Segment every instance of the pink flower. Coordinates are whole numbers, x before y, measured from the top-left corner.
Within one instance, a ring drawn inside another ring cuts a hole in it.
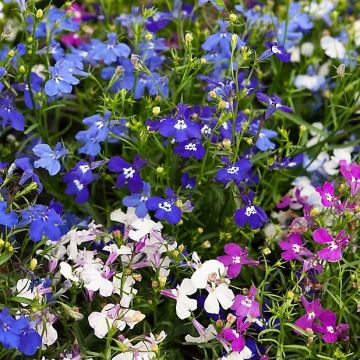
[[[239,316],[245,317],[249,316],[255,318],[259,317],[260,315],[260,307],[259,303],[255,300],[256,298],[256,294],[257,290],[255,286],[251,286],[249,293],[247,296],[241,295],[237,295],[231,308],[231,309],[236,311],[236,315]]]
[[[354,163],[348,165],[345,160],[340,160],[339,165],[340,163],[340,170],[342,174],[347,181],[347,182],[350,187],[351,191],[351,195],[354,196],[360,189],[360,167],[358,164]]]
[[[302,259],[301,256],[310,256],[313,254],[303,246],[301,235],[300,233],[292,233],[287,236],[287,241],[280,241],[279,244],[280,248],[285,251],[281,254],[281,255],[284,260],[289,261],[295,259]]]
[[[320,186],[316,188],[316,191],[320,194],[321,198],[321,202],[324,207],[329,207],[333,206],[336,199],[336,198],[334,195],[334,187],[331,183],[327,182],[325,182],[325,183],[321,188]]]
[[[342,257],[342,249],[348,245],[349,241],[349,235],[343,230],[337,235],[335,239],[330,235],[326,229],[322,228],[319,228],[314,231],[313,235],[313,239],[318,243],[323,244],[328,244],[327,247],[317,252],[320,259],[329,261],[330,262],[334,262],[339,261]]]
[[[241,271],[242,265],[253,265],[255,266],[259,264],[259,262],[248,258],[248,253],[247,249],[243,249],[238,245],[234,243],[229,243],[224,246],[224,250],[227,255],[219,256],[218,255],[217,260],[224,264],[227,268],[227,275],[229,279],[234,278],[239,275],[240,271]]]
[[[314,329],[315,331],[323,334],[322,340],[327,343],[332,343],[336,342],[339,338],[345,341],[349,340],[348,335],[349,328],[348,324],[343,323],[336,326],[336,314],[329,310],[325,310],[322,314],[320,314],[319,318],[322,324],[314,324]]]
[[[309,328],[312,329],[313,327],[314,322],[320,315],[324,310],[321,305],[320,303],[320,299],[313,300],[310,304],[303,295],[300,295],[300,298],[304,307],[306,311],[306,315],[303,316],[298,319],[295,323],[295,325],[305,330]]]

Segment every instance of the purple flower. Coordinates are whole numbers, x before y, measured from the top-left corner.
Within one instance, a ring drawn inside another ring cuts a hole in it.
[[[187,140],[176,145],[174,149],[174,152],[184,158],[187,158],[192,157],[197,159],[201,159],[204,157],[205,153],[205,149],[200,140]]]
[[[339,261],[342,257],[342,249],[348,245],[349,241],[349,235],[343,230],[341,230],[335,239],[331,236],[327,230],[323,228],[317,228],[313,234],[313,238],[317,243],[322,244],[328,244],[327,247],[317,252],[320,259],[325,260],[329,262],[334,262]]]
[[[279,244],[280,248],[285,251],[281,253],[281,255],[284,260],[289,261],[296,259],[302,259],[301,256],[311,256],[312,254],[311,252],[304,247],[302,242],[301,235],[302,234],[296,233],[292,233],[287,236],[287,241],[280,241]]]
[[[281,161],[276,161],[268,168],[271,170],[279,170],[284,168],[291,169],[289,168],[294,168],[298,166],[302,165],[304,156],[301,152],[300,154],[297,154],[294,158],[288,157],[283,158]]]
[[[196,184],[196,178],[191,178],[189,174],[190,173],[183,173],[183,175],[181,177],[181,184],[184,188],[188,189],[192,189],[195,188]]]
[[[251,229],[256,229],[261,227],[263,222],[268,222],[269,220],[265,212],[258,206],[253,204],[254,192],[250,191],[247,195],[243,195],[243,201],[245,206],[237,210],[234,215],[234,220],[239,227],[242,227],[249,223]]]
[[[323,334],[322,340],[327,343],[332,343],[336,342],[339,338],[347,342],[348,338],[349,325],[344,323],[340,324],[336,327],[336,314],[329,310],[325,310],[320,314],[319,318],[322,324],[314,324],[314,330],[319,333]]]
[[[61,236],[60,226],[64,224],[59,214],[52,208],[42,205],[32,205],[28,209],[21,212],[22,216],[22,220],[20,221],[19,226],[24,226],[30,224],[29,232],[30,234],[30,239],[35,242],[37,242],[41,240],[43,236],[47,236],[49,240],[55,241],[59,240]]]
[[[229,328],[224,328],[221,334],[225,340],[231,343],[231,348],[232,350],[237,352],[241,352],[245,346],[245,340],[243,336],[237,331],[233,329]]]
[[[316,191],[320,194],[321,198],[321,202],[324,207],[330,207],[334,205],[334,202],[336,199],[334,195],[334,191],[335,191],[334,187],[331,183],[327,182],[325,182],[325,183],[321,188],[320,186],[316,188]]]
[[[5,128],[9,122],[11,127],[19,131],[24,131],[24,121],[25,123],[24,117],[20,112],[15,109],[14,103],[15,97],[8,92],[4,92],[4,93],[0,98],[0,116],[2,119],[2,127]],[[1,90],[1,82],[0,84],[0,92]]]
[[[141,167],[142,163],[140,159],[136,158],[133,165],[127,162],[120,157],[115,156],[110,159],[108,163],[108,167],[111,172],[115,172],[119,174],[116,179],[116,187],[119,188],[126,186],[131,193],[137,193],[141,191],[143,187],[143,182],[138,171]]]
[[[168,196],[166,199],[156,196],[150,198],[145,202],[146,208],[150,210],[155,211],[155,217],[160,220],[166,219],[170,224],[176,224],[180,221],[182,213],[179,207],[175,204],[177,199],[172,190],[166,188],[166,195]]]
[[[316,299],[310,303],[306,299],[303,295],[300,295],[300,298],[305,309],[306,313],[307,314],[303,316],[296,320],[295,325],[305,330],[308,329],[312,329],[313,327],[314,321],[318,319],[319,315],[324,311],[320,303],[320,299]]]
[[[247,176],[248,171],[252,168],[252,164],[249,160],[243,159],[244,160],[239,160],[233,164],[232,165],[228,163],[227,167],[218,171],[214,179],[220,182],[221,182],[225,185],[232,180],[237,184],[239,185],[241,181],[245,180]]]
[[[34,162],[35,169],[40,167],[44,168],[48,171],[51,176],[56,175],[60,170],[61,166],[58,160],[59,159],[67,154],[68,150],[62,146],[62,145],[59,141],[53,151],[48,144],[39,144],[34,146],[32,150],[34,154],[40,158]]]
[[[265,115],[265,119],[269,119],[274,112],[278,110],[289,113],[294,112],[292,111],[294,110],[287,106],[283,105],[281,100],[277,95],[273,94],[272,98],[263,93],[259,92],[256,95],[258,100],[267,104],[267,107]]]
[[[227,268],[227,275],[229,279],[237,277],[241,271],[243,265],[253,265],[255,266],[259,264],[259,262],[255,260],[247,258],[248,254],[247,249],[243,249],[238,245],[234,243],[229,243],[224,246],[224,250],[227,255],[217,256],[217,260],[223,263]]]
[[[7,207],[7,202],[5,201],[0,201],[0,225],[5,225],[3,226],[11,227],[15,226],[18,222],[18,218],[17,214],[13,211],[6,213]]]
[[[139,218],[143,218],[147,215],[148,211],[148,210],[145,204],[148,199],[150,196],[150,184],[146,182],[143,182],[143,189],[142,193],[135,193],[129,196],[125,196],[122,201],[123,205],[127,207],[135,207],[135,213]]]
[[[43,186],[40,181],[38,176],[33,172],[33,168],[30,162],[29,158],[25,157],[23,158],[19,158],[15,160],[14,159],[14,164],[23,171],[23,173],[19,181],[19,185],[23,186],[25,182],[30,179],[38,185],[38,190],[39,194],[42,190]]]
[[[176,142],[183,142],[189,139],[196,138],[201,138],[200,125],[191,121],[186,115],[185,113],[188,108],[186,104],[178,104],[178,110],[176,116],[172,117],[167,117],[161,120],[158,126],[158,130],[160,134],[166,137],[173,137]]]
[[[350,187],[352,196],[356,195],[356,194],[360,189],[360,165],[353,163],[349,165],[347,164],[345,160],[340,160],[339,165],[340,163],[340,171],[344,177],[347,181],[347,183]]]
[[[256,296],[257,290],[255,286],[251,286],[250,290],[248,295],[237,295],[231,308],[231,309],[236,311],[236,315],[238,316],[245,317],[249,316],[255,318],[259,317],[260,315],[260,306],[258,302],[256,300]]]
[[[265,45],[269,48],[262,53],[258,59],[258,61],[260,61],[270,57],[274,55],[282,61],[285,62],[289,62],[290,60],[291,54],[287,53],[284,47],[280,45],[279,46],[277,42],[266,42]]]

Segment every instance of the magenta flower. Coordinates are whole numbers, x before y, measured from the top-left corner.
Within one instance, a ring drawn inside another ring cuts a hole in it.
[[[327,343],[333,343],[340,339],[346,341],[349,339],[348,334],[349,328],[348,324],[344,323],[340,324],[336,327],[336,314],[329,310],[325,310],[322,314],[320,314],[319,318],[322,324],[314,324],[314,330],[319,333],[323,334],[322,340]]]
[[[313,235],[313,239],[318,243],[323,244],[328,244],[328,246],[321,250],[317,252],[320,259],[329,261],[330,262],[334,262],[339,261],[342,257],[342,249],[348,245],[349,241],[349,235],[343,230],[337,235],[335,239],[330,235],[326,229],[322,228],[319,228],[314,231]]]
[[[322,205],[325,207],[330,207],[334,205],[334,202],[336,199],[334,195],[334,187],[331,183],[327,182],[325,182],[325,183],[321,188],[320,186],[316,188],[316,191],[320,194],[321,198]]]
[[[229,243],[224,246],[224,252],[228,255],[217,256],[217,260],[223,263],[227,268],[227,275],[230,280],[238,276],[241,271],[243,265],[252,265],[256,266],[260,263],[258,261],[248,258],[248,253],[247,249],[243,249],[238,245],[234,243]]]
[[[244,322],[240,319],[238,319],[237,324],[237,329],[224,328],[222,332],[222,335],[225,340],[231,343],[231,349],[234,351],[240,352],[244,349],[245,345],[245,340],[243,336],[246,330],[250,325],[251,324],[247,321]]]
[[[258,302],[256,300],[256,294],[257,290],[255,286],[251,286],[249,293],[247,296],[241,295],[237,295],[231,308],[231,309],[236,311],[236,315],[239,316],[245,317],[249,316],[255,318],[259,317],[260,315],[260,306]]]
[[[345,160],[340,160],[339,165],[340,163],[340,171],[346,180],[351,190],[351,195],[354,196],[360,189],[360,165],[353,163],[349,165],[347,164]]]
[[[292,233],[287,236],[287,241],[280,241],[279,244],[280,248],[285,251],[281,253],[281,255],[284,260],[288,261],[296,259],[301,259],[301,256],[311,256],[312,254],[310,251],[303,246],[301,235],[300,233]]]
[[[303,295],[300,295],[300,298],[305,309],[306,313],[307,314],[303,316],[298,319],[295,323],[295,325],[305,330],[309,328],[312,329],[314,321],[319,318],[319,317],[322,313],[324,310],[321,305],[320,303],[320,299],[316,299],[310,303],[306,299]]]

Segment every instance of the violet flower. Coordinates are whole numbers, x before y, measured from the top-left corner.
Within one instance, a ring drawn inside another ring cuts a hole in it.
[[[332,343],[336,342],[339,338],[342,340],[346,341],[350,338],[348,338],[349,325],[345,323],[340,324],[336,326],[336,314],[329,310],[325,310],[320,314],[319,318],[322,324],[314,324],[314,330],[319,333],[323,334],[322,340],[327,343]]]
[[[289,62],[290,60],[291,54],[287,53],[284,47],[280,45],[279,46],[277,42],[266,42],[265,45],[269,48],[263,52],[258,59],[258,61],[264,60],[274,55],[278,58],[283,62]]]
[[[263,93],[259,92],[256,94],[258,100],[267,104],[267,107],[265,115],[265,119],[269,119],[274,112],[278,110],[289,113],[291,113],[294,111],[290,107],[283,105],[281,100],[277,95],[273,94],[272,98]]]
[[[312,302],[308,302],[305,297],[306,296],[300,295],[300,298],[306,312],[306,315],[304,315],[297,320],[296,319],[295,325],[305,330],[308,329],[312,329],[313,327],[314,321],[321,315],[324,310],[321,305],[320,303],[320,299],[316,299]]]
[[[316,191],[320,194],[321,198],[321,202],[324,207],[330,207],[334,205],[334,202],[336,199],[334,195],[334,187],[331,183],[327,182],[325,182],[325,184],[321,187],[316,187]]]
[[[301,234],[297,233],[292,233],[287,236],[287,241],[280,241],[279,244],[280,248],[285,251],[281,253],[281,255],[284,260],[289,261],[296,259],[302,259],[301,256],[311,256],[312,254],[309,250],[304,247],[302,241]]]
[[[249,316],[253,318],[256,318],[260,316],[260,306],[258,302],[256,300],[256,294],[257,290],[255,286],[251,286],[250,290],[248,295],[244,296],[245,295],[237,295],[231,308],[231,309],[236,311],[236,315],[239,316],[245,317]]]

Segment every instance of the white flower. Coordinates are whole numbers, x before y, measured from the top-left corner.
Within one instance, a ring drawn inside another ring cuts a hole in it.
[[[194,337],[190,335],[186,335],[185,337],[185,341],[191,343],[205,343],[216,338],[217,332],[212,324],[210,324],[205,330],[203,335],[202,335],[198,337]]]
[[[322,123],[318,122],[314,122],[312,125],[312,127],[318,129],[318,131],[314,130],[315,129],[310,129],[310,135],[314,136],[307,142],[306,147],[308,147],[308,148],[318,144],[320,141],[324,139],[325,135],[323,132],[324,127]]]
[[[113,221],[121,223],[125,225],[126,226],[128,226],[137,220],[139,219],[135,213],[136,208],[130,207],[128,209],[127,207],[127,212],[125,213],[120,209],[114,210],[110,215],[110,219]]]
[[[290,61],[293,63],[297,63],[300,62],[300,48],[297,46],[296,46],[289,48],[288,51],[291,55]]]
[[[212,281],[218,280],[226,274],[225,267],[222,263],[217,260],[209,260],[199,265],[198,269],[192,274],[191,280],[194,286],[199,289],[203,289],[207,286],[210,276]]]
[[[330,157],[330,160],[325,162],[323,166],[326,173],[330,175],[334,175],[338,174],[339,170],[338,171],[340,159],[341,160],[345,160],[347,163],[351,163],[351,154],[354,149],[353,146],[351,146],[343,148],[338,148],[333,150],[333,156]]]
[[[312,76],[308,75],[297,75],[294,81],[294,84],[296,88],[301,89],[307,89],[313,92],[315,92],[319,90],[325,83],[325,78],[321,76],[315,75]]]
[[[208,289],[209,293],[205,301],[204,306],[205,311],[211,314],[218,314],[220,310],[219,303],[225,310],[230,308],[233,304],[234,300],[234,295],[233,291],[229,289],[228,284],[222,283],[219,285],[212,284],[214,285]]]
[[[76,283],[78,283],[80,280],[79,276],[77,275],[77,271],[72,269],[71,265],[65,262],[61,262],[60,265],[60,274],[64,276],[65,278],[70,280]]]
[[[322,207],[320,194],[317,192],[314,186],[312,186],[310,179],[305,176],[300,176],[302,177],[297,177],[292,183],[296,188],[300,189],[300,196],[306,199],[307,202],[311,205]]]
[[[338,40],[328,35],[321,37],[321,39],[320,44],[322,49],[325,50],[325,54],[329,57],[335,59],[341,59],[345,58],[346,50],[343,44]]]
[[[172,295],[176,298],[176,313],[179,318],[183,320],[187,318],[191,315],[191,311],[196,310],[197,306],[197,301],[188,297],[188,296],[193,294],[198,290],[194,286],[191,280],[185,277],[180,285],[175,289],[170,290]]]
[[[309,42],[304,42],[301,46],[301,54],[306,57],[311,57],[313,55],[314,49],[315,47],[313,43]]]
[[[243,351],[239,352],[234,351],[232,352],[228,355],[221,358],[221,360],[243,360],[250,359],[254,355],[250,349],[246,346],[241,350]]]
[[[143,238],[147,235],[152,233],[155,232],[158,234],[160,234],[162,227],[163,227],[161,223],[157,223],[147,218],[142,218],[144,219],[139,219],[131,223],[132,230],[129,231],[129,236],[132,240],[137,241],[138,241]]]
[[[84,283],[84,287],[88,290],[95,291],[99,291],[100,295],[105,296],[103,297],[111,296],[114,290],[114,286],[112,282],[103,276],[105,270],[100,270],[96,264],[94,265],[87,265],[83,270],[81,274],[81,278],[83,279]]]
[[[114,288],[113,293],[116,294],[121,295],[120,305],[123,307],[128,308],[133,298],[137,293],[137,291],[133,286],[135,282],[135,281],[132,276],[127,276],[122,273],[118,273],[120,274],[116,274],[113,278],[113,282]]]
[[[38,333],[42,338],[42,344],[45,345],[49,346],[55,343],[58,337],[58,335],[56,330],[52,325],[56,320],[57,319],[55,315],[49,313],[47,314],[46,315],[45,320],[44,320],[36,325],[36,330]]]

